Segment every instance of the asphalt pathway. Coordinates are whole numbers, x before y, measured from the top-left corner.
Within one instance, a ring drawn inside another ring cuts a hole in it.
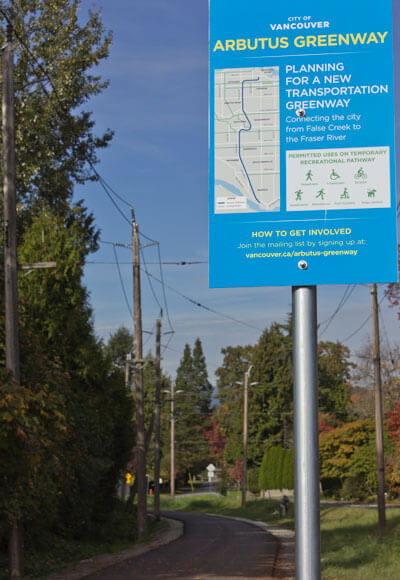
[[[201,514],[178,512],[162,512],[165,516],[184,522],[185,530],[184,536],[168,545],[90,575],[85,578],[96,580],[230,580],[238,579],[267,580],[273,579],[273,569],[278,549],[278,542],[272,535],[248,523],[220,517],[213,517]]]

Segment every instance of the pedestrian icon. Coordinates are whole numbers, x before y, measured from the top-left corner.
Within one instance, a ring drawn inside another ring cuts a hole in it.
[[[313,175],[311,170],[309,170],[306,174],[306,181],[312,181],[312,177]]]
[[[301,201],[303,193],[304,192],[300,189],[295,192],[296,196],[296,201]]]
[[[317,196],[316,194],[316,198],[321,198],[323,201],[326,194],[324,191],[324,189],[320,189],[322,190],[319,190]]]

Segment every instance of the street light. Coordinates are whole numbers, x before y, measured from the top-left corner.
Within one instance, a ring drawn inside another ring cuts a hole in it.
[[[247,458],[248,436],[248,394],[249,378],[253,365],[250,365],[245,373],[244,378],[244,405],[243,428],[243,472],[242,495],[242,508],[246,507],[247,481]],[[258,384],[257,382],[253,382],[249,385],[252,386]]]
[[[171,382],[171,386],[170,390],[163,390],[170,395],[171,409],[171,415],[170,448],[170,494],[171,498],[174,498],[175,492],[175,394],[183,392],[182,390],[175,391],[175,384]]]

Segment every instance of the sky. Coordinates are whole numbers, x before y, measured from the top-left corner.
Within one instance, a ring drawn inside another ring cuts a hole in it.
[[[214,372],[222,363],[221,347],[255,344],[263,330],[273,322],[285,322],[291,309],[291,287],[209,289],[208,277],[208,0],[81,0],[81,18],[91,9],[101,9],[105,29],[114,33],[110,56],[94,71],[110,81],[109,88],[91,100],[85,108],[92,111],[98,135],[110,128],[116,132],[109,148],[100,152],[97,171],[117,195],[112,195],[114,204],[98,182],[76,187],[75,198],[84,200],[101,233],[100,250],[88,258],[84,281],[90,293],[90,303],[93,309],[96,334],[105,341],[122,325],[133,330],[132,309],[132,256],[131,249],[111,244],[131,245],[130,204],[133,208],[142,238],[142,262],[155,279],[142,274],[142,302],[144,338],[144,352],[153,351],[155,322],[163,307],[163,369],[173,380],[186,343],[193,345],[197,337],[201,338],[211,383],[215,382]],[[370,292],[368,285],[332,285],[318,287],[318,316],[321,340],[344,341],[354,355],[371,337]],[[394,308],[389,309],[383,296],[384,286],[380,286],[382,343],[392,348],[399,342],[400,323]],[[158,240],[163,266],[161,275],[157,247],[150,240]],[[394,0],[395,18],[399,15],[400,0]],[[183,265],[170,264],[183,261],[196,263]],[[158,281],[162,275],[165,289]]]

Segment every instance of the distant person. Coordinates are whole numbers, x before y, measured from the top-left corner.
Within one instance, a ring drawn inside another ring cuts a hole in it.
[[[283,495],[282,499],[281,499],[279,507],[280,517],[285,517],[287,514],[288,509],[289,499],[286,495]]]

